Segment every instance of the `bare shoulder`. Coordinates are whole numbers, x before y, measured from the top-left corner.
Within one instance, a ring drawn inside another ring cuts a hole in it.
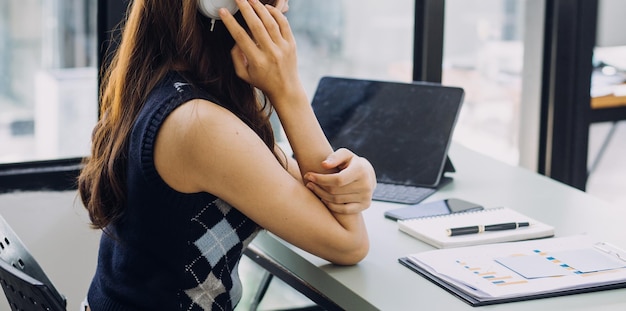
[[[187,135],[193,134],[193,131],[208,129],[215,126],[221,126],[239,119],[227,109],[210,101],[201,99],[193,99],[183,104],[174,110],[166,119],[163,125],[163,129],[167,131],[172,129],[175,133]]]
[[[155,148],[155,161],[157,170],[164,180],[173,188],[181,192],[188,193],[213,190],[210,176],[214,176],[220,169],[229,169],[228,164],[223,164],[225,160],[237,161],[237,155],[244,147],[250,152],[263,152],[266,147],[254,132],[234,114],[225,108],[206,100],[195,99],[181,105],[177,108],[167,117],[158,133]]]

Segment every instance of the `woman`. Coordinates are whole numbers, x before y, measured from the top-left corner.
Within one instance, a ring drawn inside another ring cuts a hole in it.
[[[242,295],[237,269],[242,252],[261,227],[307,251],[337,264],[348,265],[357,263],[367,254],[369,243],[361,212],[369,206],[376,181],[370,162],[344,149],[333,152],[313,114],[298,76],[295,42],[284,13],[287,9],[287,0],[275,0],[272,7],[255,0],[235,0],[240,12],[234,15],[223,9],[219,11],[220,23],[199,13],[197,0],[133,0],[130,6],[120,45],[103,79],[100,120],[94,131],[92,153],[79,179],[80,196],[89,212],[93,227],[103,229],[97,269],[88,293],[91,310],[232,310]],[[276,146],[268,117],[267,100],[279,116],[296,158],[288,157]]]

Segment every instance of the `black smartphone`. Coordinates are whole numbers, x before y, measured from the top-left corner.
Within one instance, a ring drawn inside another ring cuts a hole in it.
[[[389,210],[384,213],[385,217],[394,220],[402,220],[425,217],[443,215],[455,213],[479,210],[485,209],[484,207],[478,204],[455,198],[448,199],[431,202],[414,204],[407,207],[405,207]]]

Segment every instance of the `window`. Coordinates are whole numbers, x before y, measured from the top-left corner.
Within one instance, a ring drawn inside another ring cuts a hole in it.
[[[463,87],[466,93],[464,105],[455,132],[455,139],[470,148],[483,153],[488,151],[491,156],[514,165],[519,163],[519,154],[520,108],[522,97],[522,70],[524,66],[524,43],[526,1],[512,0],[447,0],[446,4],[445,17],[444,51],[442,83]],[[540,72],[540,67],[532,68],[527,67],[524,69]]]
[[[89,0],[6,0],[0,2],[0,137],[0,164],[78,157],[88,155],[91,130],[97,119],[97,68],[96,33],[96,2]]]
[[[328,75],[381,80],[411,81],[412,73],[412,64],[414,0],[386,0],[383,6],[378,2],[353,0],[289,0],[290,9],[287,15],[297,40],[301,75],[309,96],[312,97],[320,77]]]
[[[481,152],[489,149],[492,156],[517,166],[520,157],[519,153],[520,107],[522,99],[522,70],[524,64],[526,17],[526,1],[516,0],[446,0],[445,13],[442,84],[463,87],[467,94],[455,132],[455,141]],[[383,6],[379,3],[354,0],[291,0],[288,16],[296,37],[299,49],[300,73],[311,98],[320,77],[326,75],[334,75],[382,80],[411,81],[413,76],[413,43],[415,0],[389,0]],[[539,74],[540,66],[525,68]],[[539,106],[539,95],[536,99],[534,105]],[[540,54],[536,60],[540,64]]]
[[[626,132],[625,124],[626,116],[626,94],[623,89],[626,82],[626,33],[618,30],[626,28],[626,21],[623,17],[626,7],[626,1],[614,0],[600,0],[598,10],[598,24],[593,59],[594,70],[592,76],[591,101],[591,113],[592,119],[589,131],[588,168],[587,192],[621,205],[626,207],[626,191],[624,156],[626,149],[623,137]]]
[[[584,30],[595,24],[594,14],[597,3],[593,1],[494,0],[389,0],[384,4],[355,0],[290,0],[291,9],[288,15],[298,42],[302,80],[310,98],[322,76],[331,75],[370,79],[409,81],[414,77],[465,88],[467,96],[455,133],[455,141],[509,163],[521,165],[566,183],[579,185],[585,178],[571,178],[567,175],[584,175],[585,160],[579,161],[580,149],[586,152],[587,136],[577,133],[575,139],[568,139],[579,125],[570,130],[567,126],[581,121],[570,117],[573,107],[588,105],[581,94],[588,93],[583,64],[587,62],[586,50],[571,47],[586,46],[589,40]],[[28,162],[71,158],[78,159],[88,153],[89,135],[97,117],[97,67],[101,57],[96,32],[96,19],[105,41],[124,14],[128,0],[4,0],[0,5],[0,141],[0,193],[5,184],[13,182],[5,172]],[[553,110],[562,119],[551,119]],[[577,54],[572,57],[561,57],[562,53]],[[568,105],[573,99],[577,105]]]
[[[385,5],[375,2],[352,0],[289,0],[288,18],[298,46],[299,72],[309,99],[313,98],[319,79],[324,76],[334,76],[380,80],[411,81],[412,76],[414,0],[388,0]],[[272,119],[276,133],[280,133],[280,125],[275,114]],[[278,142],[284,139],[284,135],[276,134]]]

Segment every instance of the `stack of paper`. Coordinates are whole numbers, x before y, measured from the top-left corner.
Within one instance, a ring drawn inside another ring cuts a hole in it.
[[[626,253],[605,243],[594,243],[590,237],[584,236],[556,238],[529,241],[505,243],[429,251],[400,258],[401,263],[441,286],[472,305],[483,305],[556,296],[560,295],[626,287],[626,262],[620,258],[626,258]]]

